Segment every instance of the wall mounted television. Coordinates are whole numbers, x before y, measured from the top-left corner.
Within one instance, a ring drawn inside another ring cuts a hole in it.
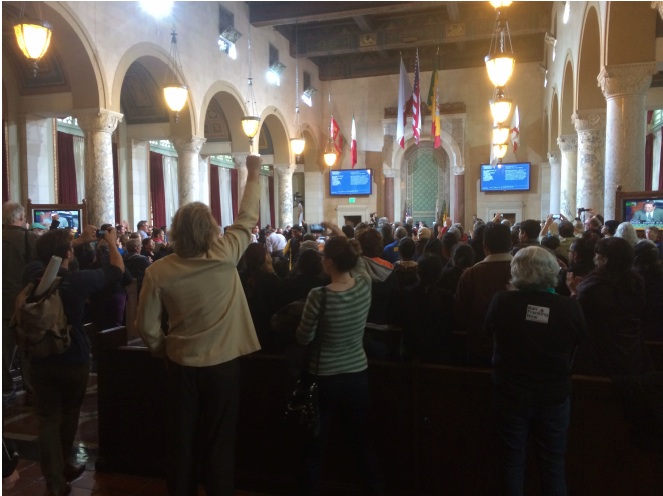
[[[485,192],[499,192],[526,191],[530,191],[531,164],[528,162],[520,163],[506,163],[494,165],[486,164],[482,164],[480,170],[480,191]]]
[[[629,222],[637,229],[645,229],[654,225],[663,231],[663,191],[650,191],[628,192],[618,191],[616,197],[616,208],[617,210],[615,218],[624,222]],[[651,212],[651,220],[647,219],[647,212]]]
[[[331,196],[351,196],[372,195],[372,179],[373,173],[372,169],[346,169],[344,170],[330,170],[329,192]]]
[[[37,222],[43,225],[48,229],[50,229],[54,219],[58,219],[59,223],[58,228],[70,228],[75,235],[81,234],[83,227],[87,224],[86,205],[85,200],[80,204],[34,204],[28,199],[26,211],[26,217],[29,223]]]

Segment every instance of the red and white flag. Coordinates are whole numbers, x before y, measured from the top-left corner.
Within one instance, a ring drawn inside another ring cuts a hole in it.
[[[414,83],[414,87],[412,95],[412,127],[415,144],[419,145],[421,126],[421,108],[420,73],[418,51],[417,49],[415,62]]]
[[[398,101],[397,130],[397,140],[400,147],[404,149],[405,141],[404,142],[407,110],[407,106],[410,99],[410,95],[412,94],[412,88],[401,56]]]
[[[351,163],[353,169],[357,162],[357,152],[356,131],[354,115],[353,113],[352,123],[351,134],[351,152],[352,161]]]
[[[337,122],[332,115],[331,120],[330,132],[332,140],[334,144],[337,154],[341,155],[343,144],[343,139],[340,133],[340,129]]]
[[[516,153],[520,143],[519,117],[519,113],[518,106],[516,106],[513,113],[512,119],[510,125],[510,135],[514,154]]]

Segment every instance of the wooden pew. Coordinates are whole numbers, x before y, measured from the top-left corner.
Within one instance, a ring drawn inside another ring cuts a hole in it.
[[[491,379],[489,370],[465,367],[370,361],[371,397],[370,430],[385,477],[389,495],[400,496],[451,494],[476,495],[497,495],[500,457],[491,402]],[[629,425],[624,418],[622,406],[609,378],[574,376],[567,469],[570,494],[617,496],[636,494],[640,496],[658,496],[663,485],[663,454],[643,451],[631,442]],[[164,367],[162,361],[151,358],[145,348],[121,346],[102,347],[99,372],[99,470],[118,470],[127,473],[163,476],[166,466],[164,411]],[[294,382],[284,357],[258,353],[241,358],[241,397],[236,456],[236,487],[246,490],[286,495],[295,493],[300,441],[283,420],[283,407]],[[325,458],[322,479],[322,495],[348,496],[362,494],[352,458],[342,435],[333,431]],[[527,467],[526,494],[539,494],[538,478],[534,454],[531,449]]]

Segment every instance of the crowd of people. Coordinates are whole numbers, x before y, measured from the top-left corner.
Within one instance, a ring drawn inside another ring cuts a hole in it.
[[[77,237],[67,230],[26,224],[24,208],[14,203],[3,204],[3,405],[15,395],[10,366],[20,360],[24,386],[40,417],[41,465],[51,495],[68,494],[70,481],[83,472],[66,455],[73,441],[90,365],[90,345],[82,325],[92,321],[99,330],[126,324],[127,286],[135,282],[138,296],[137,329],[150,351],[168,362],[170,469],[168,483],[170,494],[189,494],[196,485],[196,459],[203,460],[203,480],[208,495],[232,494],[233,446],[239,394],[239,357],[253,352],[282,353],[296,342],[317,348],[317,360],[306,363],[304,369],[319,380],[322,427],[320,436],[307,442],[301,460],[300,495],[317,495],[325,439],[333,416],[341,416],[369,494],[383,494],[380,472],[366,435],[368,408],[367,350],[379,357],[380,349],[371,350],[364,333],[367,322],[402,328],[402,360],[492,368],[498,416],[505,450],[505,486],[508,494],[521,494],[528,432],[537,437],[546,487],[557,488],[550,494],[564,494],[564,459],[568,422],[571,373],[607,376],[643,376],[653,369],[644,341],[663,341],[663,250],[659,230],[650,226],[641,239],[631,225],[591,215],[582,222],[551,215],[542,221],[529,219],[513,224],[498,215],[487,223],[476,217],[469,232],[447,217],[429,227],[408,217],[403,223],[373,216],[370,223],[339,227],[327,221],[317,233],[307,232],[307,226],[258,227],[258,156],[247,159],[249,174],[239,214],[234,224],[221,230],[205,204],[191,203],[180,207],[170,227],[154,228],[142,220],[131,233],[126,224],[86,226]],[[15,353],[9,322],[16,296],[28,281],[40,276],[53,254],[64,259],[60,271],[65,312],[72,327],[72,346],[62,355],[39,359]],[[273,328],[274,315],[298,301],[302,320],[286,333]],[[462,335],[465,348],[459,353],[451,343]],[[192,451],[203,440],[202,457]]]

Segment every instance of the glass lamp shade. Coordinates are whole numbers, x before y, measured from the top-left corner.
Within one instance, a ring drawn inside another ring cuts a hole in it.
[[[243,130],[246,135],[249,139],[253,139],[257,133],[259,128],[260,121],[260,117],[250,116],[245,116],[241,121]]]
[[[490,0],[491,5],[496,9],[503,8],[505,8],[511,5],[512,1],[510,0]]]
[[[501,144],[493,143],[492,146],[493,150],[493,154],[497,159],[501,159],[505,156],[508,149],[508,145],[506,144]]]
[[[185,104],[187,99],[188,94],[188,90],[187,86],[183,85],[175,84],[167,84],[163,89],[166,102],[170,110],[177,112],[181,111]]]
[[[501,53],[499,54],[485,56],[485,62],[489,78],[495,87],[504,87],[511,77],[515,66],[515,59],[512,54]]]
[[[494,126],[492,133],[492,144],[505,144],[509,136],[510,132],[509,127],[503,126]]]
[[[499,124],[505,122],[510,114],[513,101],[510,98],[500,97],[499,96],[494,99],[490,101],[490,107],[494,122]]]
[[[49,23],[42,21],[31,21],[25,20],[13,26],[18,45],[25,57],[36,62],[43,57],[49,48],[52,34],[52,28]]]
[[[325,152],[323,156],[325,164],[330,167],[331,167],[335,164],[336,160],[337,157],[335,152]]]
[[[290,140],[292,152],[296,155],[302,155],[300,154],[304,151],[305,145],[305,139],[302,137],[296,137],[298,138],[293,138]]]

